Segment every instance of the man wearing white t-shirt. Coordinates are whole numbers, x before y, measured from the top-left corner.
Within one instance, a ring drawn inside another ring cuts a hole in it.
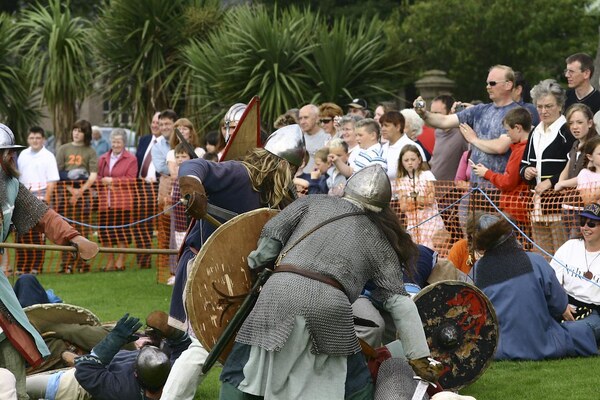
[[[304,173],[309,174],[314,170],[314,156],[316,151],[324,147],[327,142],[331,139],[331,136],[328,134],[320,127],[318,118],[319,116],[319,108],[313,104],[309,104],[302,107],[299,111],[299,121],[298,123],[304,135],[305,144],[306,150],[309,155],[309,160],[303,170]]]
[[[17,162],[17,166],[20,174],[19,181],[34,194],[37,198],[50,204],[56,187],[56,182],[60,180],[56,159],[54,155],[44,147],[45,139],[45,133],[42,128],[37,126],[30,128],[27,140],[29,147],[22,151],[19,155]],[[16,250],[16,264],[20,267],[16,274],[25,273],[40,273],[44,262],[44,252],[39,250]],[[34,230],[30,230],[26,235],[17,235],[17,242],[29,244],[43,244],[45,239],[43,234]]]
[[[380,117],[379,121],[381,128],[382,138],[388,141],[383,146],[383,150],[387,163],[387,174],[391,182],[394,182],[397,176],[398,164],[400,153],[403,147],[407,145],[414,145],[419,150],[422,160],[426,160],[425,154],[421,146],[412,140],[404,133],[405,121],[404,117],[399,111],[389,111]]]

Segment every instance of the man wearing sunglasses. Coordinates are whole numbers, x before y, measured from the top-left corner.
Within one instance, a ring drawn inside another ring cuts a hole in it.
[[[476,164],[480,163],[493,170],[504,171],[508,158],[508,152],[511,142],[507,135],[502,122],[504,117],[509,110],[519,106],[512,98],[512,91],[514,86],[515,78],[512,68],[502,65],[495,65],[489,71],[486,82],[486,87],[491,103],[481,104],[467,108],[457,113],[447,115],[428,112],[425,107],[417,107],[419,101],[423,101],[420,96],[414,103],[415,109],[429,126],[441,129],[459,128],[464,137],[472,146],[471,160]],[[473,173],[471,173],[471,182],[483,187],[490,187],[490,183]]]
[[[600,204],[593,203],[586,206],[580,214],[580,230],[581,238],[567,240],[556,252],[550,264],[554,269],[557,277],[569,297],[569,308],[565,320],[575,320],[574,324],[585,324],[593,329],[597,345],[600,344],[600,217]]]

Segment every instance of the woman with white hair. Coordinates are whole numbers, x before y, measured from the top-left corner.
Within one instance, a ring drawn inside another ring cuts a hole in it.
[[[419,145],[423,150],[425,154],[425,161],[429,161],[431,158],[431,154],[422,143],[417,139],[423,132],[423,127],[425,123],[417,113],[414,109],[404,109],[399,112],[403,115],[405,121],[405,125],[404,132],[408,137]]]
[[[566,99],[566,93],[559,83],[552,79],[546,79],[537,84],[531,91],[531,95],[540,117],[540,122],[533,130],[529,137],[521,163],[520,174],[523,178],[534,190],[534,210],[531,216],[533,239],[548,252],[553,253],[566,241],[566,234],[561,222],[562,202],[558,196],[554,196],[552,189],[557,182],[568,161],[568,154],[572,147],[575,139],[571,133],[566,119],[562,112]],[[545,196],[549,193],[551,197]]]

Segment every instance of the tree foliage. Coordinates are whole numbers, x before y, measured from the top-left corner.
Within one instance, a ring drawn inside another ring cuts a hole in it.
[[[388,21],[388,32],[399,41],[403,52],[412,60],[411,78],[417,79],[422,72],[429,69],[447,70],[449,77],[457,81],[456,96],[464,100],[476,98],[486,100],[484,81],[490,66],[497,64],[505,64],[523,72],[528,80],[534,84],[544,78],[561,79],[565,56],[582,51],[593,53],[597,39],[597,18],[588,12],[589,0],[556,0],[551,2],[540,0],[429,0],[417,2],[406,9],[408,15],[397,13]]]
[[[153,111],[174,107],[178,100],[174,97],[176,84],[185,72],[181,70],[179,55],[180,47],[192,38],[204,35],[216,25],[208,22],[219,16],[218,1],[182,0],[114,0],[105,6],[96,25],[93,40],[96,52],[99,75],[99,86],[103,88],[103,94],[117,106],[115,113],[125,111],[133,113],[134,129],[143,132],[149,131],[149,124]]]
[[[2,56],[0,59],[0,121],[9,126],[16,136],[17,143],[25,143],[25,136],[29,127],[38,121],[40,114],[39,108],[30,100],[34,97],[32,86],[18,60],[14,45],[16,33],[15,24],[7,15],[0,14],[0,53]]]
[[[230,10],[220,31],[213,33],[205,42],[195,41],[184,49],[185,61],[192,69],[193,95],[201,100],[206,112],[217,120],[232,103],[247,101],[254,95],[260,95],[262,120],[271,122],[280,114],[291,108],[310,102],[333,101],[345,103],[354,96],[366,96],[383,92],[382,87],[390,85],[401,72],[396,65],[386,64],[387,47],[382,26],[378,21],[359,20],[356,24],[341,18],[330,28],[322,17],[308,9],[300,10],[293,7],[270,14],[265,7],[243,6]]]
[[[37,5],[22,12],[18,25],[20,35],[19,48],[25,59],[31,85],[42,88],[42,100],[50,109],[55,134],[57,138],[57,145],[68,140],[70,129],[77,115],[76,105],[83,101],[91,86],[91,50],[89,46],[89,23],[84,19],[72,16],[67,6],[61,4],[60,0],[50,0],[48,7]]]

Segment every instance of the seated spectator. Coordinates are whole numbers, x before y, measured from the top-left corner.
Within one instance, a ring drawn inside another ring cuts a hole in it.
[[[105,228],[99,230],[99,241],[104,246],[114,246],[125,248],[131,241],[131,231],[129,227],[117,227],[129,223],[134,200],[133,189],[138,172],[137,161],[136,157],[125,149],[126,132],[118,127],[111,132],[111,150],[107,153],[100,157],[98,164],[98,177],[101,184],[98,191],[99,202],[98,211],[99,224]],[[107,263],[101,271],[124,271],[125,253],[117,253],[116,262],[113,253],[107,253]]]
[[[207,153],[214,153],[218,154],[220,150],[221,149],[218,149],[219,136],[219,132],[215,131],[209,131],[205,136],[205,149]]]
[[[583,356],[596,355],[598,351],[593,331],[586,323],[578,324],[571,321],[560,323],[556,320],[562,318],[569,319],[570,308],[567,294],[563,289],[552,269],[541,255],[524,251],[514,237],[510,223],[496,215],[484,214],[478,220],[473,239],[475,249],[484,254],[474,267],[474,282],[489,298],[497,314],[499,326],[499,340],[495,359],[524,360],[538,360],[571,356]],[[600,216],[600,207],[596,215]]]
[[[454,243],[449,251],[447,259],[459,270],[465,274],[469,274],[475,262],[476,262],[480,255],[475,252],[473,248],[473,234],[474,234],[477,222],[483,213],[480,211],[476,211],[470,215],[466,224],[466,238],[461,239]]]
[[[493,171],[481,163],[475,165],[471,165],[473,172],[478,176],[490,181],[497,188],[501,190],[500,199],[500,209],[512,217],[519,223],[519,227],[527,236],[531,236],[528,214],[528,208],[530,201],[530,194],[528,186],[522,179],[519,173],[521,160],[527,143],[532,121],[530,112],[524,108],[513,108],[504,116],[503,123],[511,142],[510,148],[511,152],[508,162],[504,171]]]
[[[406,145],[401,149],[398,165],[398,177],[396,181],[396,188],[401,212],[405,213],[407,224],[407,230],[415,242],[434,249],[434,234],[444,228],[443,222],[439,214],[435,197],[433,182],[435,178],[422,158],[420,153],[415,145]]]
[[[554,270],[557,278],[568,295],[569,305],[565,312],[564,319],[585,329],[586,326],[592,329],[596,341],[596,345],[600,347],[600,260],[598,260],[600,253],[600,204],[593,203],[586,206],[580,214],[580,238],[569,240],[559,248],[550,264]]]

